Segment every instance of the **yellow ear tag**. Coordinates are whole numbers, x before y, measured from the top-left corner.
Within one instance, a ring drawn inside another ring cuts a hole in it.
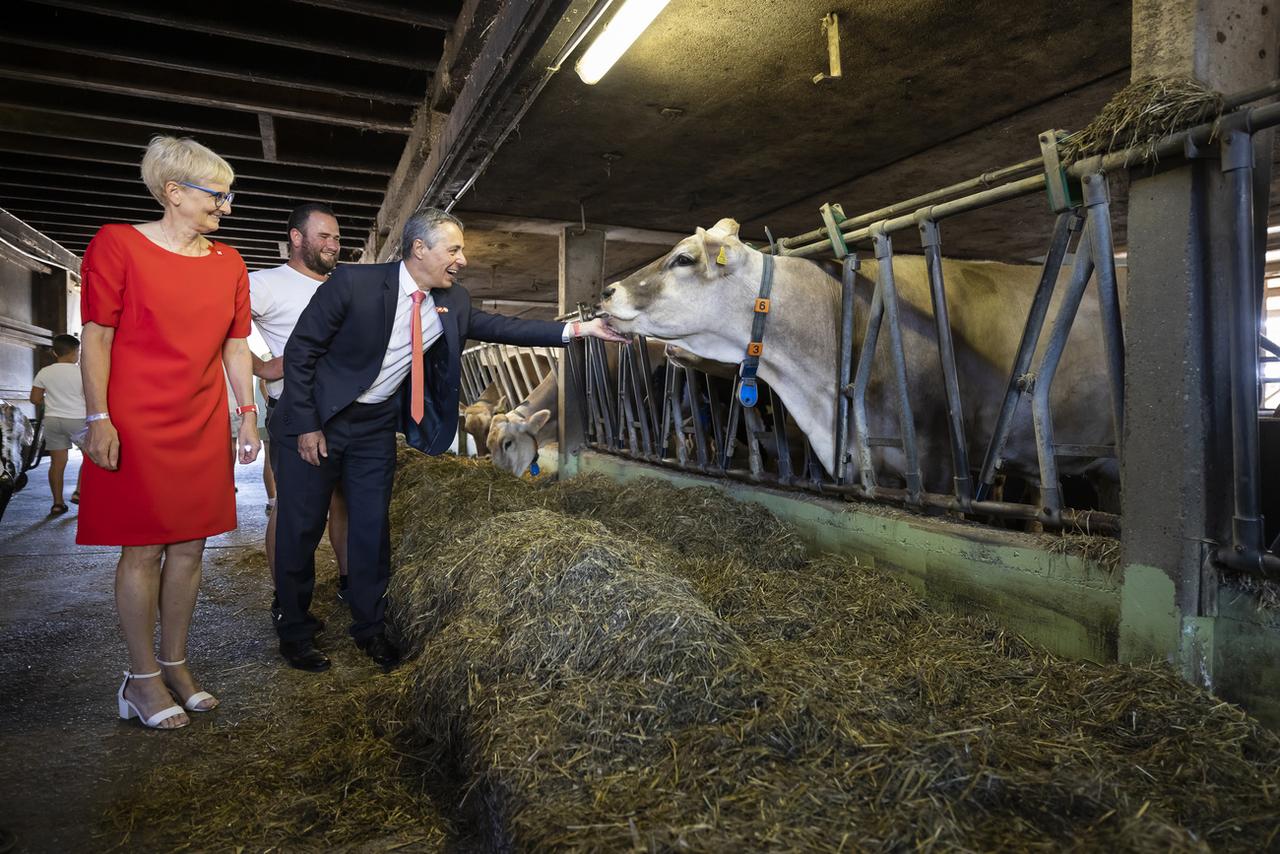
[[[716,260],[717,264],[722,266],[727,265],[727,259],[725,251],[725,247],[722,245],[719,250]]]

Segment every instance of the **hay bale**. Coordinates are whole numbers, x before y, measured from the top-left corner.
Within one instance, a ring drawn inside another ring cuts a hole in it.
[[[1223,96],[1189,76],[1150,76],[1135,80],[1118,92],[1085,128],[1067,136],[1060,145],[1060,156],[1066,165],[1087,157],[1125,149],[1134,149],[1133,161],[1154,155],[1155,144],[1167,136],[1217,118],[1223,112]]]
[[[422,652],[415,669],[412,715],[437,767],[455,768],[470,795],[467,811],[492,848],[536,840],[544,809],[562,812],[567,804],[548,795],[558,781],[576,789],[581,776],[599,776],[632,766],[627,734],[642,751],[649,744],[643,733],[711,723],[755,704],[754,687],[759,678],[747,647],[651,549],[620,542],[602,525],[541,509],[497,515],[466,537],[436,552],[435,566],[398,574],[389,593],[390,617],[409,646]],[[551,766],[527,755],[544,744]],[[564,760],[577,773],[564,773]]]

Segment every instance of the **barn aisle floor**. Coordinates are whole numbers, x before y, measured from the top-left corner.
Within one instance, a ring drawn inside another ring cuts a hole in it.
[[[16,851],[38,852],[104,850],[119,840],[100,836],[99,818],[108,804],[170,748],[180,748],[183,736],[216,720],[233,723],[249,715],[267,679],[279,690],[312,679],[371,667],[345,636],[346,619],[334,608],[334,564],[326,542],[319,557],[316,612],[332,623],[319,641],[335,660],[334,672],[318,677],[289,670],[279,658],[268,612],[271,587],[261,546],[266,520],[261,463],[237,468],[239,529],[208,541],[201,592],[191,636],[189,656],[205,686],[223,701],[212,715],[195,715],[188,730],[163,733],[142,730],[136,720],[127,723],[117,719],[114,695],[128,660],[115,618],[112,590],[117,550],[75,545],[76,507],[61,517],[50,517],[46,460],[30,474],[30,483],[12,499],[0,527],[0,741],[0,829],[16,836]],[[81,459],[73,451],[66,482],[73,483]]]

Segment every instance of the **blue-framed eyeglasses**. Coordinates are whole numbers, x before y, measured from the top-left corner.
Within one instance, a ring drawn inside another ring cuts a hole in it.
[[[235,192],[217,192],[201,186],[179,180],[177,183],[183,186],[204,192],[212,196],[215,202],[215,207],[222,207],[223,205],[232,203],[235,196]]]

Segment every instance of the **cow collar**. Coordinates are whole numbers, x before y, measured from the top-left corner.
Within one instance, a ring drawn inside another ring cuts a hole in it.
[[[757,374],[761,355],[763,351],[763,338],[765,326],[771,303],[770,296],[773,278],[775,245],[770,230],[765,229],[770,245],[770,254],[762,254],[763,264],[759,291],[753,307],[754,314],[750,340],[746,356],[740,364],[738,398],[743,407],[753,408],[758,401]]]

